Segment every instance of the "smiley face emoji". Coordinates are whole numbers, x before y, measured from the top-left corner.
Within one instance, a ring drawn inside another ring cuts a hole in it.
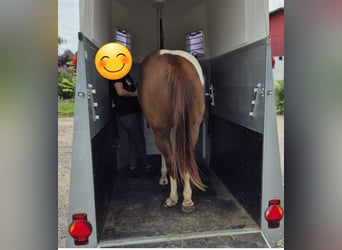
[[[97,70],[100,75],[107,79],[112,80],[117,80],[122,78],[129,73],[132,66],[132,57],[130,52],[124,45],[117,43],[107,43],[100,48],[97,52],[95,58],[95,65]]]

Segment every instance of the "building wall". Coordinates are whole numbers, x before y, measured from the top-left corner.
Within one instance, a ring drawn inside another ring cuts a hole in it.
[[[270,28],[271,48],[272,54],[274,57],[275,61],[275,65],[273,69],[273,79],[275,83],[279,80],[284,80],[284,25],[284,8],[282,8],[270,13],[270,22],[269,20]]]
[[[276,56],[274,57],[275,61],[275,66],[272,71],[273,71],[273,78],[274,82],[277,82],[279,80],[284,80],[284,58],[283,56],[281,57]]]
[[[280,9],[270,14],[270,28],[271,46],[272,54],[275,56],[284,56],[284,9]]]

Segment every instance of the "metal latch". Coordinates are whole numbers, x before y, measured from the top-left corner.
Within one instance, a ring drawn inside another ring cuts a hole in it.
[[[253,88],[253,97],[251,101],[251,111],[249,112],[249,116],[252,118],[256,117],[255,116],[256,107],[258,102],[259,96],[264,97],[264,88],[262,88],[262,84],[261,83],[257,83],[256,87]],[[260,94],[260,95],[258,94],[259,92]]]
[[[93,121],[95,122],[100,119],[100,116],[96,114],[96,112],[95,108],[99,107],[97,102],[94,102],[93,95],[97,94],[96,93],[96,89],[94,89],[92,84],[88,84],[88,98],[90,101],[90,106],[91,108]]]
[[[209,88],[210,93],[205,93],[205,97],[209,98],[211,100],[210,105],[213,106],[215,105],[214,96],[214,92],[212,83],[211,85],[210,83]]]

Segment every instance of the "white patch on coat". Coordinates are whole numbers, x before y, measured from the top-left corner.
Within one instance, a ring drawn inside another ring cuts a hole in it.
[[[181,56],[189,61],[193,64],[197,71],[201,82],[204,87],[204,81],[202,69],[197,59],[189,53],[184,51],[178,50],[171,50],[163,49],[159,51],[160,56],[161,55],[166,54],[178,55]]]

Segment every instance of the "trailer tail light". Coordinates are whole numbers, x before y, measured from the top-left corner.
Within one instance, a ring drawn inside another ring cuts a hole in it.
[[[83,213],[79,213],[81,214],[75,214],[72,216],[73,220],[69,227],[69,231],[70,235],[74,238],[75,245],[85,245],[89,243],[88,239],[90,235],[92,232],[92,226],[88,220],[87,219],[87,214]]]
[[[278,228],[280,224],[280,221],[283,217],[283,209],[280,205],[280,200],[276,199],[275,200],[271,200],[269,201],[269,205],[265,212],[265,218],[268,222],[268,228]]]

